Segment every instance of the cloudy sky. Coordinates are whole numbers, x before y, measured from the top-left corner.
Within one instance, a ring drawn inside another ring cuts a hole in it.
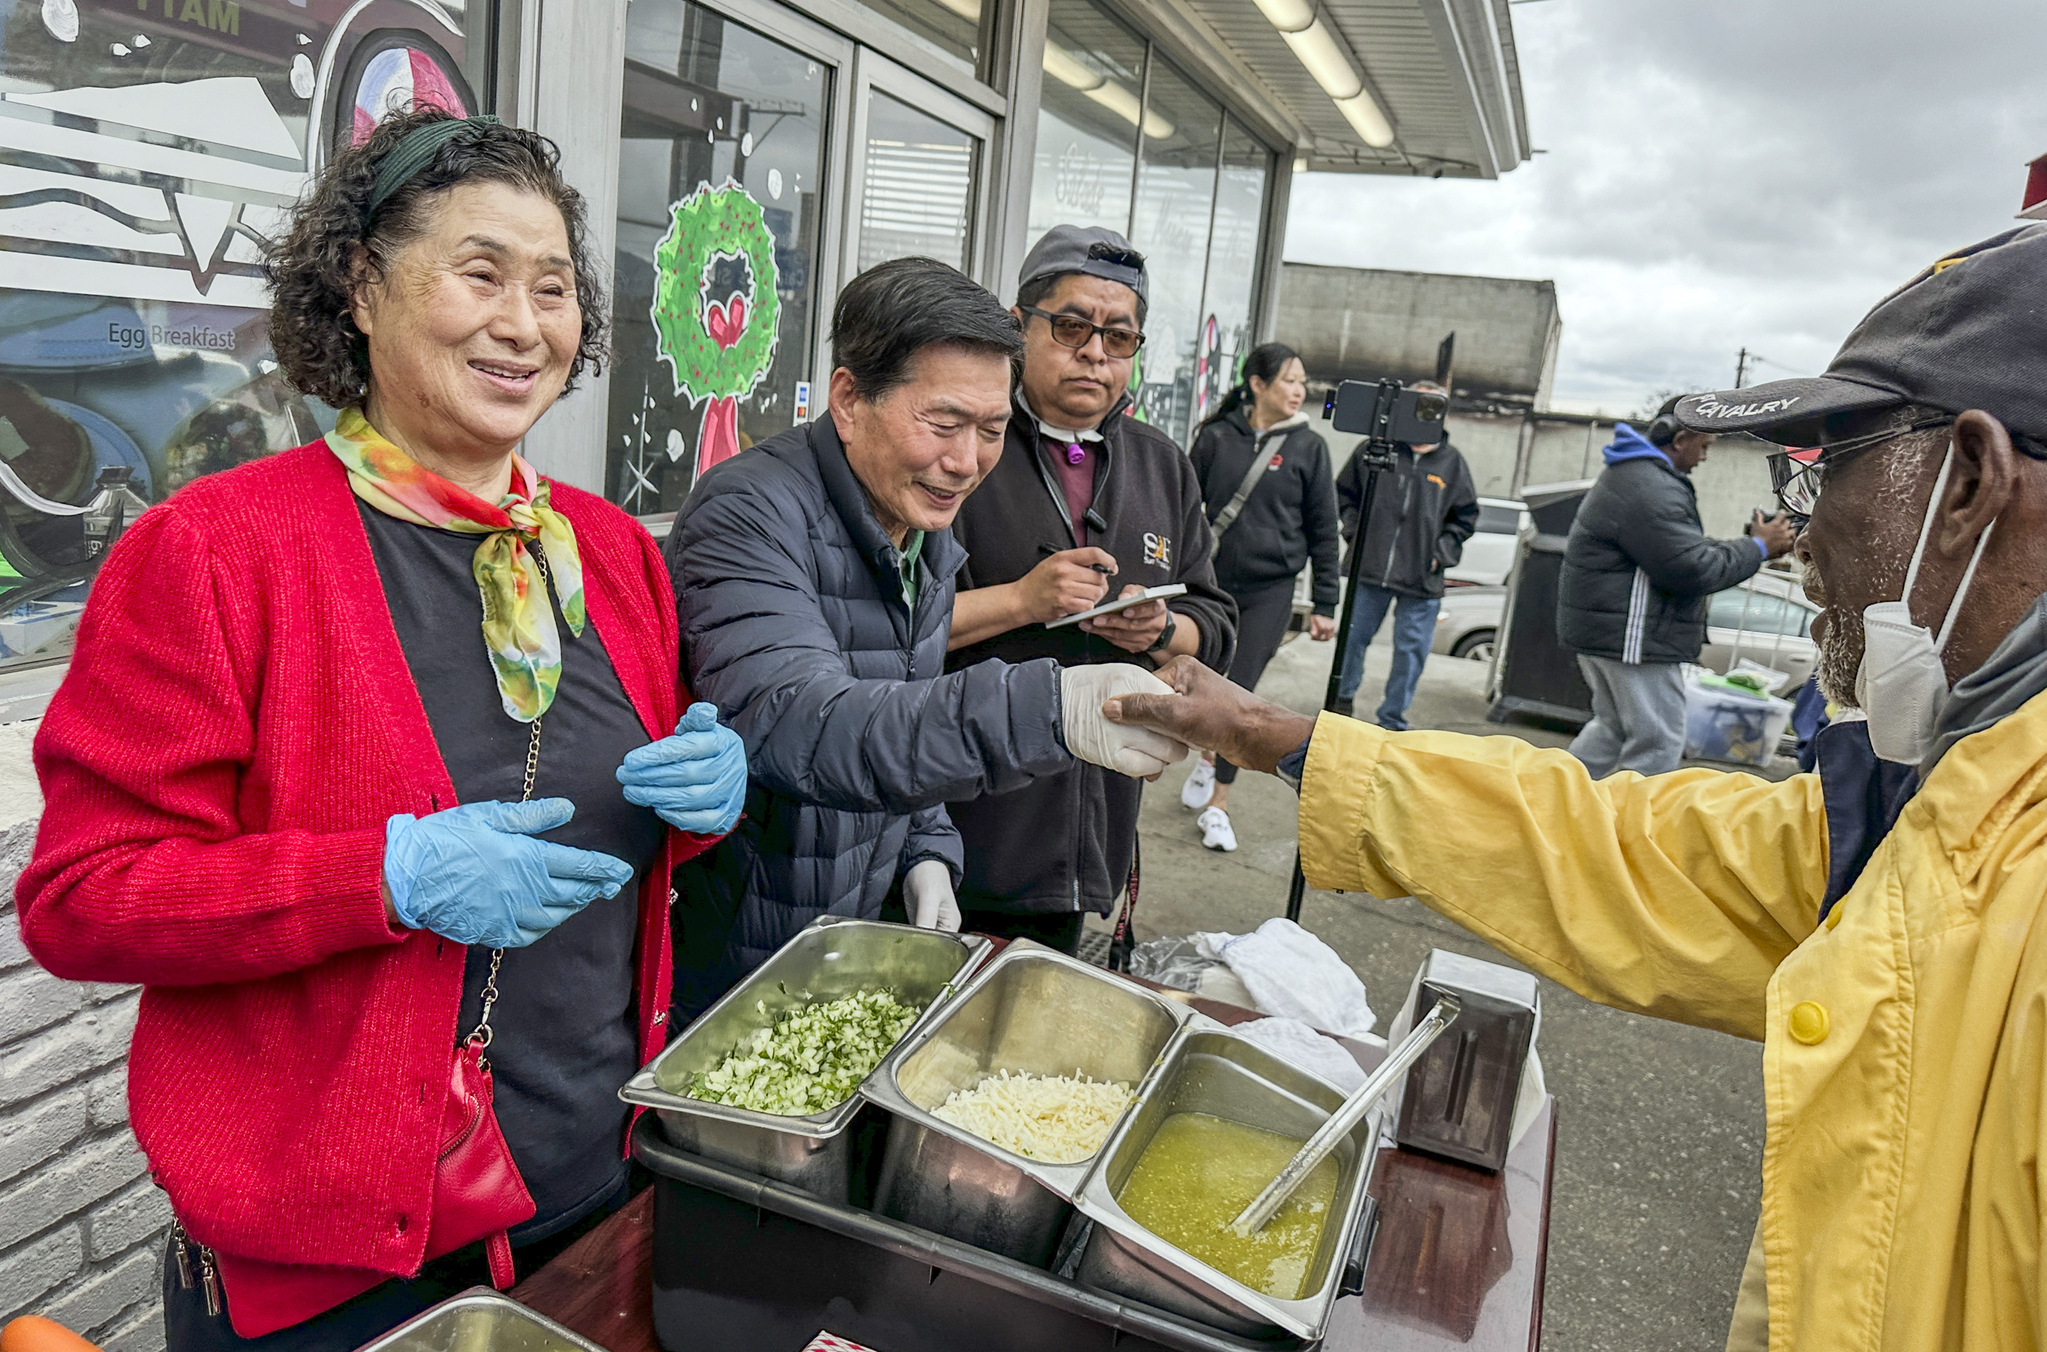
[[[1754,381],[1822,370],[1845,333],[1876,299],[1948,249],[2007,228],[2018,205],[2026,161],[2047,151],[2047,5],[2040,0],[1678,0],[1535,0],[1513,6],[1533,144],[1548,151],[1494,182],[1313,174],[1295,179],[1285,258],[1310,263],[1554,279],[1564,324],[1553,406],[1625,414],[1664,390],[1726,387],[1740,347],[1765,356]]]

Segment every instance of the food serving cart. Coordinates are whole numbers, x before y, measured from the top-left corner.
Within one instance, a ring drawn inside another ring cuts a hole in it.
[[[1359,1295],[1344,1297],[1335,1308],[1322,1348],[1327,1352],[1420,1352],[1426,1349],[1533,1350],[1539,1345],[1557,1105],[1549,1099],[1498,1174],[1395,1149],[1383,1149],[1369,1190],[1378,1203],[1378,1225]],[[660,1352],[655,1330],[654,1189],[648,1189],[515,1289],[513,1297],[612,1352]],[[1255,1011],[1155,988],[1228,1026],[1260,1017]],[[1346,1040],[1345,1047],[1367,1071],[1383,1059],[1385,1048]],[[754,1280],[773,1282],[774,1273],[756,1274]]]

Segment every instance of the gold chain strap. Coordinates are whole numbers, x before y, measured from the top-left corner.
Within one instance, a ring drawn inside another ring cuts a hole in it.
[[[464,1043],[482,1050],[490,1047],[493,1036],[490,1018],[493,1007],[500,997],[497,980],[504,954],[503,948],[492,949],[489,966],[482,991],[479,1025],[467,1035]],[[521,802],[530,801],[535,788],[539,763],[543,719],[537,715],[531,723],[531,732],[524,767]],[[551,605],[551,574],[544,554],[534,547],[533,552],[543,579],[542,602]],[[482,1061],[483,1068],[488,1068],[488,1061]]]

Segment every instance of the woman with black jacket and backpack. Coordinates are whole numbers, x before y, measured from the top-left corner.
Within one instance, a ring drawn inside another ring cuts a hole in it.
[[[1190,456],[1202,486],[1206,512],[1216,536],[1215,573],[1219,585],[1236,599],[1239,609],[1238,644],[1228,679],[1247,689],[1253,689],[1286,634],[1296,578],[1312,558],[1314,570],[1309,636],[1322,643],[1334,637],[1338,584],[1339,523],[1333,476],[1327,448],[1300,408],[1307,393],[1304,366],[1292,348],[1271,342],[1253,350],[1246,359],[1243,382],[1230,391],[1198,430]],[[1182,804],[1198,811],[1204,846],[1233,852],[1237,842],[1225,806],[1237,767],[1219,757],[1205,756],[1190,774],[1181,791]]]

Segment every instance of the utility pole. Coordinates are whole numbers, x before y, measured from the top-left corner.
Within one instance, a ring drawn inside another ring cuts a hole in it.
[[[1739,389],[1744,387],[1745,375],[1749,357],[1747,350],[1743,346],[1738,355],[1737,369],[1733,388]]]

